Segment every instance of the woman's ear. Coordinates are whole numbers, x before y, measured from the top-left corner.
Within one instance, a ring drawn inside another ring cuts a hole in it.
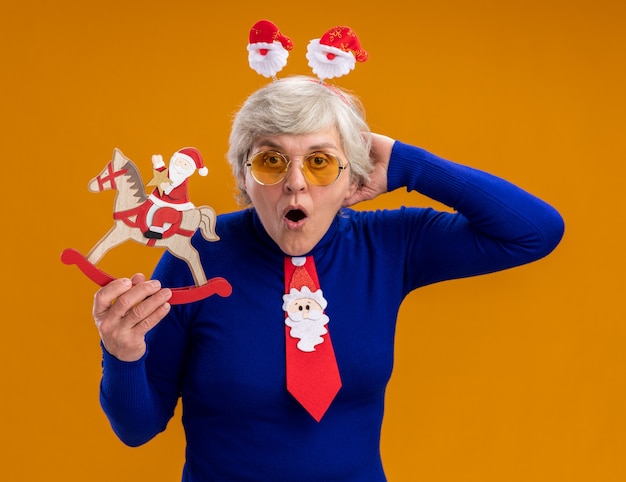
[[[350,199],[357,191],[359,187],[359,184],[357,180],[353,179],[350,181],[350,185],[346,193],[344,200]]]
[[[238,186],[240,189],[245,190],[247,173],[248,173],[248,168],[244,165],[245,166],[241,169],[237,180]]]

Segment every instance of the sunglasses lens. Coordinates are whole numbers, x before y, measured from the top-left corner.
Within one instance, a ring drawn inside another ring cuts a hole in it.
[[[256,154],[249,160],[249,164],[250,170],[255,179],[261,184],[270,185],[280,182],[285,176],[288,166],[288,161],[280,153],[273,151],[264,151]]]
[[[323,153],[314,153],[314,154],[304,159],[303,164],[304,175],[311,183],[320,186],[325,186],[334,182],[338,177],[340,170],[339,162],[337,158],[329,154]]]

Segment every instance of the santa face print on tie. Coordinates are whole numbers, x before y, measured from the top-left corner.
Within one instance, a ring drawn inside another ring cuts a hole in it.
[[[285,324],[290,327],[290,336],[299,339],[297,346],[299,350],[306,352],[310,352],[315,350],[315,346],[324,342],[322,335],[328,333],[326,325],[330,320],[323,310],[328,306],[321,289],[311,292],[308,286],[303,286],[302,289],[291,288],[289,294],[283,295],[283,309],[286,313]]]

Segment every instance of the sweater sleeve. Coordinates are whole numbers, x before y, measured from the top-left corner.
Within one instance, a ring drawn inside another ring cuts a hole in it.
[[[173,413],[173,408],[167,410],[153,394],[153,390],[148,380],[145,361],[146,356],[135,362],[123,362],[112,356],[102,346],[103,354],[103,373],[100,389],[100,400],[102,408],[107,416],[116,435],[126,444],[130,446],[138,446],[148,441],[157,434],[164,430]]]
[[[188,336],[183,319],[188,308],[184,305],[176,305],[171,308],[170,313],[146,334],[147,351],[142,358],[134,362],[123,362],[109,354],[103,346],[102,373],[100,388],[100,403],[114,431],[121,441],[130,446],[142,445],[164,430],[174,413],[180,394],[180,377],[188,344]],[[182,286],[189,283],[191,277],[188,269],[184,269],[180,260],[165,252],[155,271],[153,277],[161,280],[164,286]]]
[[[410,191],[416,191],[452,208],[456,212],[420,211],[419,222],[410,224],[408,262],[410,289],[441,280],[471,276],[505,269],[534,261],[547,255],[559,244],[564,231],[563,219],[555,209],[544,201],[503,179],[485,172],[443,159],[422,149],[396,141],[393,148],[388,173],[389,190],[405,187]]]

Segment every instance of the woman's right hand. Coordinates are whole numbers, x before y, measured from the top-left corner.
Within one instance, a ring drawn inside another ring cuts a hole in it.
[[[386,193],[388,189],[387,178],[387,173],[391,155],[395,140],[393,138],[371,132],[371,143],[370,158],[373,166],[373,170],[368,180],[354,192],[354,194],[344,202],[343,206],[347,207],[362,201],[371,200],[382,194]]]
[[[146,351],[145,334],[164,318],[170,309],[169,300],[171,296],[171,290],[167,288],[162,289],[159,280],[147,280],[143,274],[137,274],[130,278],[122,278],[114,280],[97,291],[94,298],[93,311],[93,316],[103,344],[108,353],[122,361],[132,362],[141,358]]]

